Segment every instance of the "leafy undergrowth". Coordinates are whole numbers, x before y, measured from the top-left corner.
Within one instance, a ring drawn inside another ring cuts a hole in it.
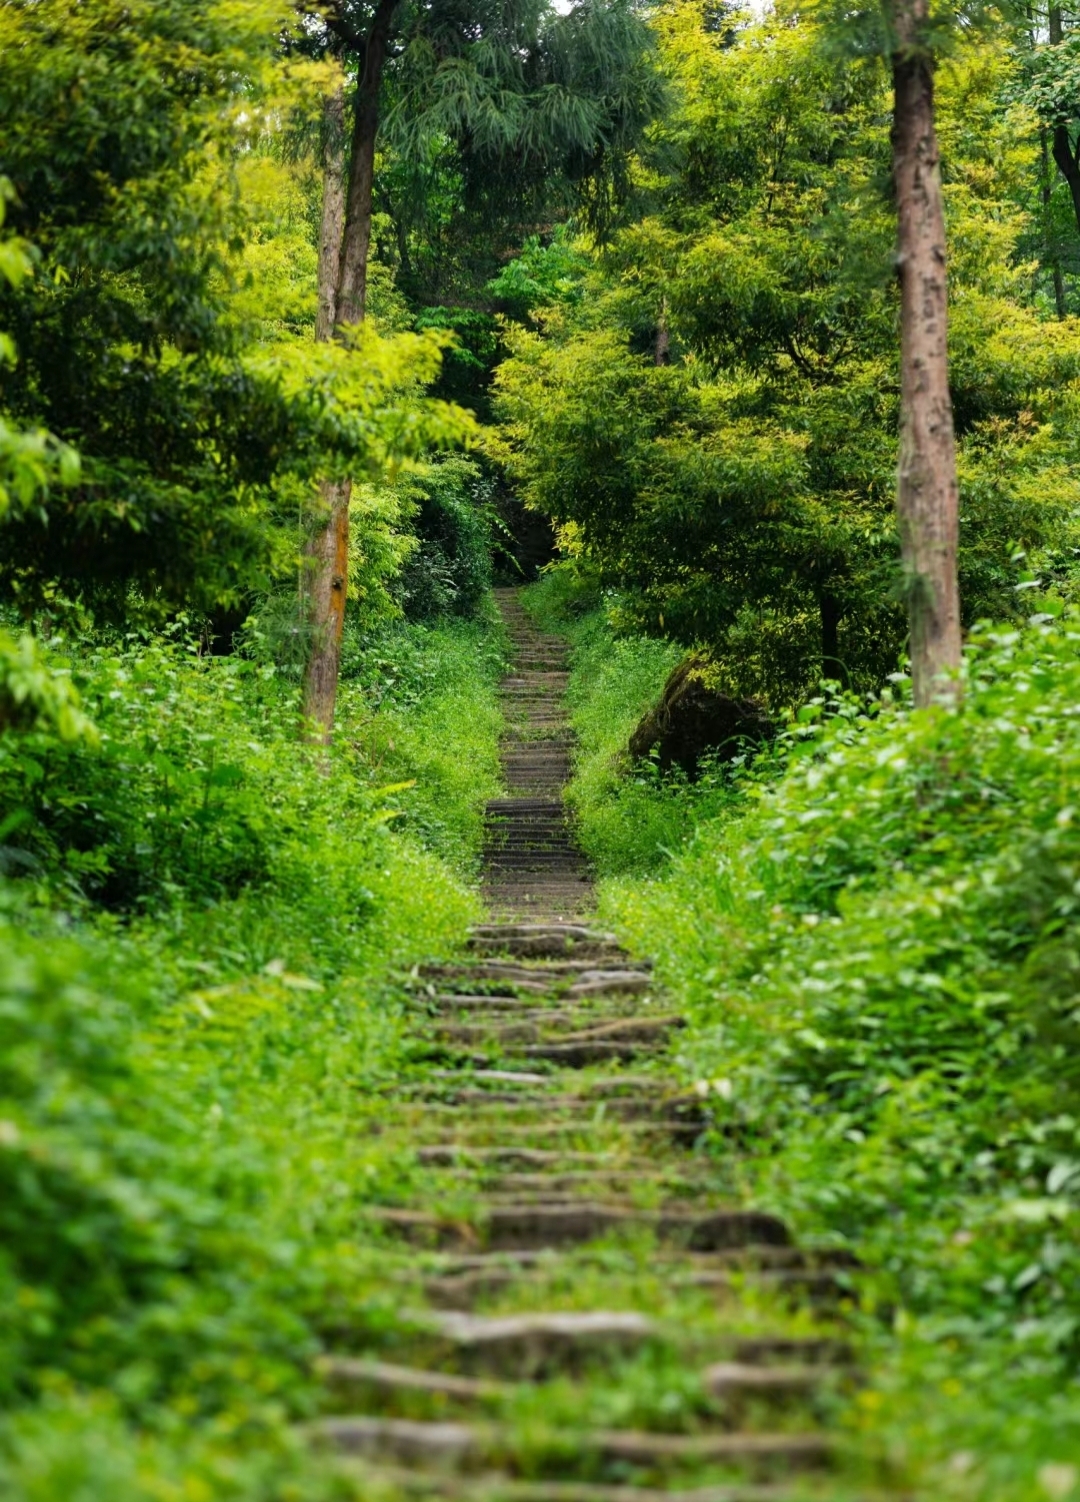
[[[372,1127],[371,1092],[401,1077],[410,1056],[395,973],[430,954],[451,952],[479,905],[458,877],[476,864],[482,800],[496,779],[498,639],[484,647],[481,626],[400,627],[392,682],[373,646],[344,701],[341,743],[328,764],[297,741],[295,687],[240,659],[204,659],[185,646],[126,644],[69,651],[69,670],[96,731],[56,709],[71,697],[24,694],[0,738],[5,885],[0,886],[0,1409],[0,1494],[37,1502],[321,1498],[337,1495],[334,1475],[303,1454],[292,1430],[315,1402],[311,1362],[330,1326],[365,1317],[372,1281],[356,1226],[363,1204],[393,1195],[402,1165]]]
[[[601,874],[637,876],[657,871],[689,836],[699,821],[730,808],[739,796],[739,786],[729,769],[704,763],[694,784],[678,771],[662,775],[654,759],[631,763],[627,750],[629,738],[644,714],[658,701],[666,679],[684,653],[669,642],[615,633],[604,601],[570,564],[550,570],[524,596],[526,605],[540,626],[570,640],[572,673],[568,698],[575,735],[574,772],[566,798],[576,820],[579,842]]]
[[[1080,841],[1080,618],[1037,616],[1024,632],[983,629],[970,643],[964,707],[913,712],[901,703],[810,705],[786,741],[784,772],[745,777],[740,806],[718,819],[704,805],[694,833],[656,879],[607,882],[603,913],[637,950],[656,956],[660,974],[692,1016],[682,1064],[716,1105],[718,1153],[740,1144],[746,1190],[791,1217],[804,1235],[853,1245],[871,1270],[863,1334],[876,1378],[859,1403],[852,1422],[924,1496],[1016,1502],[1080,1496]],[[672,824],[684,817],[684,790],[659,787],[649,796],[672,801]]]

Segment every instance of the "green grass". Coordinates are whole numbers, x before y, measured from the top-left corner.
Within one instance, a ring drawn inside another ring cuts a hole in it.
[[[660,977],[692,1021],[678,1049],[683,1078],[710,1093],[717,1122],[714,1150],[742,1195],[785,1215],[804,1238],[854,1247],[867,1266],[865,1305],[854,1327],[873,1377],[845,1417],[858,1451],[923,1496],[967,1502],[1036,1502],[1080,1497],[1080,1033],[1076,999],[1080,965],[1080,822],[1075,801],[1080,779],[1080,620],[1051,599],[1025,631],[981,629],[968,648],[968,692],[961,712],[912,711],[901,702],[814,702],[766,762],[694,785],[631,768],[621,748],[679,654],[671,646],[617,634],[618,609],[565,569],[552,572],[529,595],[538,620],[573,641],[572,706],[580,743],[570,796],[601,881],[601,916],[638,952],[655,957]]]
[[[726,769],[706,766],[693,785],[678,771],[662,775],[653,760],[631,762],[627,749],[630,736],[643,715],[658,701],[667,677],[684,654],[668,641],[617,634],[611,623],[612,613],[596,593],[582,585],[572,567],[553,568],[524,594],[526,606],[541,627],[566,636],[571,644],[572,677],[568,696],[572,726],[577,739],[567,801],[575,816],[579,840],[600,876],[646,877],[659,870],[690,834],[699,820],[726,809],[739,794]]]
[[[483,807],[502,790],[498,745],[502,718],[493,693],[506,655],[501,619],[490,605],[480,619],[442,621],[437,628],[403,624],[390,629],[366,647],[356,677],[344,686],[342,712],[350,737],[375,775],[389,784],[416,783],[393,795],[402,827],[468,877],[477,873],[483,836]]]
[[[975,639],[967,698],[959,714],[881,704],[869,715],[852,706],[788,748],[789,768],[777,782],[751,783],[745,809],[726,818],[704,817],[658,882],[613,881],[604,889],[603,915],[636,949],[657,956],[659,972],[693,1020],[680,1053],[683,1070],[711,1092],[719,1124],[717,1150],[741,1143],[743,1190],[792,1219],[802,1234],[853,1245],[872,1271],[864,1334],[880,1377],[856,1410],[866,1441],[898,1456],[927,1495],[1022,1502],[1050,1495],[1069,1473],[1041,1468],[1080,1464],[1080,1390],[1072,1380],[1080,1335],[1080,1112],[1075,978],[1080,972],[1080,842],[1072,801],[1080,776],[1080,632],[1072,618]]]
[[[319,1400],[311,1362],[334,1328],[367,1328],[389,1317],[395,1293],[360,1230],[364,1204],[395,1199],[411,1174],[407,1159],[378,1132],[382,1093],[409,1073],[412,1050],[398,979],[422,958],[452,953],[480,905],[464,878],[477,868],[483,801],[497,786],[499,634],[478,623],[401,628],[369,646],[342,698],[339,742],[330,760],[297,742],[296,687],[250,662],[205,659],[182,643],[75,643],[66,658],[99,740],[63,739],[47,721],[0,737],[9,880],[0,890],[0,1408],[0,1493],[29,1502],[320,1499],[354,1494],[292,1432]]]

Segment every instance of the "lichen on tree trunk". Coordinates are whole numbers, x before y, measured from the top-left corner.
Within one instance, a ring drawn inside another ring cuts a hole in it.
[[[897,505],[908,606],[914,699],[920,705],[958,693],[961,641],[957,567],[958,493],[953,415],[948,382],[946,240],[939,151],[934,120],[933,64],[922,35],[927,21],[927,0],[897,0],[895,7],[893,162],[898,224],[897,268],[901,295],[901,407]]]

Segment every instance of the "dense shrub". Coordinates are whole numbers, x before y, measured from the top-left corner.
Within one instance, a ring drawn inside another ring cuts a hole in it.
[[[354,651],[351,667],[365,688],[343,693],[342,730],[331,776],[323,776],[319,754],[299,744],[294,686],[263,662],[205,655],[195,639],[128,639],[109,645],[83,644],[38,666],[38,697],[51,682],[54,695],[77,685],[95,734],[77,735],[75,700],[63,699],[63,721],[42,711],[32,723],[0,725],[0,837],[6,869],[66,883],[70,897],[129,913],[174,900],[209,902],[278,889],[298,899],[335,885],[331,906],[348,927],[363,923],[369,900],[365,870],[373,861],[371,840],[387,817],[405,818],[444,855],[464,868],[478,855],[482,800],[498,787],[494,682],[501,660],[498,636],[482,647],[479,628],[463,624],[440,632],[421,627],[398,629]],[[401,724],[396,705],[409,708],[417,729]],[[8,682],[30,683],[26,662]],[[426,732],[438,724],[437,742]]]
[[[430,620],[444,614],[476,615],[491,585],[491,555],[495,512],[491,485],[478,465],[459,456],[447,455],[405,486],[405,494],[414,509],[411,526],[418,543],[403,565],[396,589],[407,617],[413,620]]]
[[[452,951],[479,906],[455,875],[476,859],[483,799],[496,784],[497,726],[493,689],[501,658],[497,632],[485,646],[474,622],[435,629],[402,624],[358,655],[339,713],[343,742],[328,765],[299,743],[294,683],[258,661],[207,657],[185,640],[39,647],[15,647],[3,659],[11,701],[22,706],[0,733],[0,815],[12,879],[0,884],[0,1408],[0,1490],[5,1496],[146,1502],[206,1496],[296,1502],[341,1495],[330,1468],[306,1453],[291,1428],[316,1401],[311,1362],[333,1320],[359,1327],[386,1300],[374,1254],[356,1234],[361,1205],[396,1195],[411,1167],[361,1126],[380,1090],[408,1070],[410,1053],[396,976],[430,955]]]
[[[527,604],[539,622],[570,636],[573,672],[568,697],[575,734],[574,775],[567,794],[581,845],[603,875],[642,875],[660,869],[701,820],[730,807],[739,799],[739,780],[731,767],[712,765],[706,757],[693,784],[678,769],[662,773],[655,759],[631,763],[627,750],[630,736],[644,714],[658,702],[667,676],[684,653],[671,642],[618,633],[611,623],[618,615],[618,597],[602,594],[577,567],[565,565],[548,571],[526,594]]]
[[[683,1067],[713,1101],[720,1149],[729,1161],[732,1138],[744,1145],[746,1188],[794,1218],[806,1235],[828,1234],[859,1249],[903,1341],[878,1353],[887,1400],[869,1394],[862,1420],[929,1475],[942,1496],[1034,1498],[1038,1465],[1080,1457],[1080,1403],[1068,1382],[1080,1352],[1080,1097],[1077,979],[1080,974],[1080,829],[1074,799],[1080,776],[1080,616],[1037,616],[1025,630],[980,630],[969,643],[967,693],[961,709],[912,712],[902,701],[810,703],[788,736],[783,776],[773,763],[744,776],[741,812],[702,820],[658,880],[608,886],[605,914],[634,944],[652,955],[694,1021],[681,1052]],[[948,1455],[971,1445],[971,1462],[949,1480]],[[980,1404],[960,1399],[992,1371],[995,1378]],[[1042,1410],[1053,1399],[1054,1426]]]

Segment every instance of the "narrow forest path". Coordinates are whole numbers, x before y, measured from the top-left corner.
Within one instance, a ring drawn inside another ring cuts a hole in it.
[[[571,734],[564,699],[569,678],[565,640],[539,631],[530,620],[515,589],[496,590],[496,598],[512,644],[513,670],[502,682],[500,696],[508,731],[501,748],[504,777],[511,796],[488,803],[485,857],[485,896],[494,916],[541,919],[560,923],[591,908],[593,896],[585,860],[574,843],[562,801],[562,789],[569,778]]]
[[[643,1502],[656,1498],[733,1502],[852,1496],[831,1477],[830,1410],[851,1376],[841,1317],[847,1273],[839,1259],[798,1248],[781,1220],[738,1201],[730,1166],[697,1150],[706,1121],[702,1100],[679,1085],[670,1051],[681,1027],[644,964],[582,922],[592,893],[558,797],[569,766],[563,645],[534,631],[514,592],[499,595],[518,660],[504,687],[510,730],[504,753],[511,797],[491,805],[486,892],[499,919],[472,932],[467,958],[423,967],[411,996],[427,1062],[414,1080],[381,1106],[378,1125],[413,1166],[400,1202],[370,1208],[367,1230],[385,1248],[385,1277],[400,1291],[394,1327],[323,1360],[328,1406],[314,1433],[356,1471],[358,1496],[461,1496],[493,1502]]]

